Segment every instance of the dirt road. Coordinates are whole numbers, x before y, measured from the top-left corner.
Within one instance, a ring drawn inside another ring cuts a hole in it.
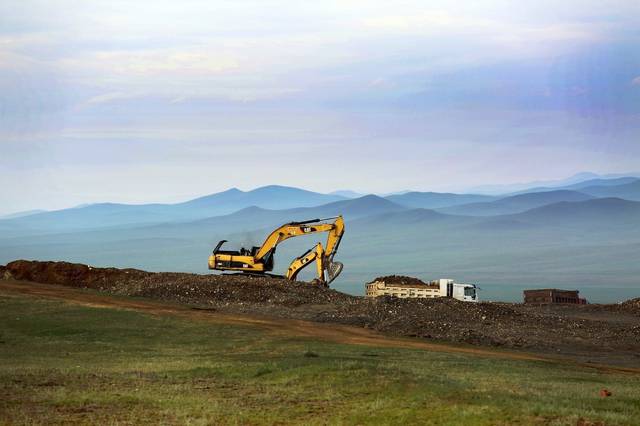
[[[70,303],[93,307],[133,310],[152,315],[172,315],[195,321],[204,321],[221,324],[245,325],[262,328],[274,334],[290,337],[306,337],[340,343],[385,347],[407,348],[517,360],[563,363],[591,368],[606,372],[622,372],[640,375],[640,369],[636,368],[610,366],[599,364],[577,362],[565,357],[552,357],[528,353],[426,342],[415,339],[390,337],[373,331],[357,327],[334,324],[330,325],[300,320],[262,317],[253,315],[235,315],[208,309],[196,308],[171,303],[111,296],[85,290],[56,285],[40,284],[26,281],[12,280],[0,280],[0,294],[11,295],[18,295],[61,300]]]

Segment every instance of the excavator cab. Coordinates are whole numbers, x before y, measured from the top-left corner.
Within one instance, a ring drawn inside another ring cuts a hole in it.
[[[215,247],[209,260],[209,269],[232,270],[246,271],[252,260],[261,247],[253,246],[250,250],[243,247],[238,250],[221,250],[222,245],[229,241],[225,240],[221,240]],[[273,270],[274,263],[273,256],[275,252],[275,248],[265,256],[261,269],[248,271],[249,272],[267,272]],[[212,266],[212,258],[215,262]]]

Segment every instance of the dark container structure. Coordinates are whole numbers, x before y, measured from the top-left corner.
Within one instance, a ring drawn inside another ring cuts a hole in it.
[[[524,290],[524,304],[531,304],[586,304],[586,300],[579,297],[579,290],[545,289],[535,289],[533,290]]]

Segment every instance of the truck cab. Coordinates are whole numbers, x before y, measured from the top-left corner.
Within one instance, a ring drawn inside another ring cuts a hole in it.
[[[472,302],[479,302],[477,291],[478,287],[474,284],[455,283],[453,279],[440,279],[435,282],[439,282],[441,296],[453,298],[461,301]]]
[[[455,283],[453,286],[453,298],[463,301],[472,302],[478,302],[477,287],[473,284],[462,284]]]

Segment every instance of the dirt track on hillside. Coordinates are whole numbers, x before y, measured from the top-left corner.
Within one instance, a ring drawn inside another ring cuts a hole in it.
[[[148,310],[154,305],[157,312],[190,312],[191,316],[200,316],[263,326],[275,332],[283,329],[287,333],[326,338],[347,343],[388,342],[390,338],[382,338],[376,332],[403,337],[416,337],[421,339],[392,340],[428,348],[430,344],[448,342],[476,346],[463,349],[476,353],[495,353],[478,347],[496,347],[554,357],[568,357],[577,361],[640,368],[640,305],[636,299],[620,305],[556,306],[538,307],[501,303],[470,304],[448,299],[402,300],[385,298],[372,300],[348,295],[333,290],[277,279],[219,275],[200,275],[177,273],[152,273],[130,269],[98,268],[61,262],[36,262],[18,261],[0,269],[0,277],[5,276],[4,285],[26,292],[32,287],[43,295],[50,288],[50,296],[80,297],[60,286],[92,289],[115,295],[141,297],[167,302],[120,300],[120,307]],[[13,279],[47,284],[37,286],[17,283]],[[89,303],[88,293],[81,293],[83,303]]]

